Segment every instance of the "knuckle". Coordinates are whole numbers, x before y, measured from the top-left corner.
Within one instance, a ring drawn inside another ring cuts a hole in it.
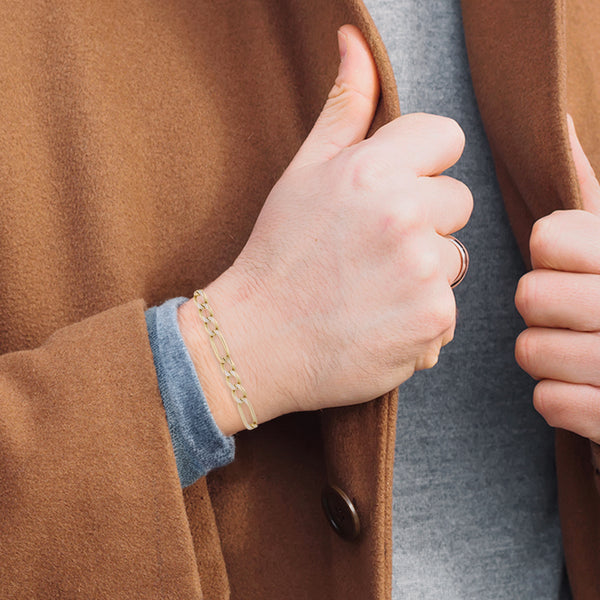
[[[449,139],[461,144],[465,143],[465,135],[463,129],[456,120],[450,117],[435,114],[420,112],[405,114],[399,118],[412,126],[410,127],[434,129]]]
[[[547,396],[545,388],[542,384],[544,382],[539,382],[535,387],[533,393],[533,404],[536,411],[546,419],[547,407]]]
[[[525,320],[530,315],[532,310],[537,304],[536,298],[537,288],[535,272],[530,272],[521,277],[518,283],[516,292],[515,293],[515,305],[518,311]]]
[[[383,207],[378,226],[375,233],[378,240],[396,249],[402,246],[406,247],[404,259],[415,268],[415,273],[419,272],[419,264],[421,260],[429,260],[422,256],[423,252],[420,247],[416,248],[413,243],[406,241],[411,233],[415,232],[422,226],[426,219],[426,211],[424,206],[417,202],[407,201],[395,206],[387,205]]]
[[[369,106],[373,104],[376,100],[374,96],[366,93],[360,89],[351,85],[346,81],[342,79],[338,76],[335,81],[328,95],[328,100],[333,101],[356,102],[364,103]]]
[[[380,163],[374,159],[371,153],[366,145],[359,145],[347,153],[343,171],[341,174],[342,181],[354,192],[373,192],[380,185],[382,174],[382,169]]]
[[[448,297],[440,297],[433,303],[427,316],[431,328],[432,336],[436,338],[442,336],[447,332],[454,329],[456,314],[456,307],[453,294]]]
[[[457,146],[462,148],[465,144],[465,135],[463,130],[456,120],[448,117],[440,116],[440,128],[451,142]]]
[[[515,345],[515,358],[520,367],[525,371],[530,372],[534,364],[534,360],[536,353],[535,337],[530,330],[524,330],[517,338]]]
[[[434,249],[427,247],[420,249],[416,246],[413,250],[411,258],[406,261],[411,280],[416,284],[420,284],[427,283],[438,278],[441,273],[440,257]]]
[[[456,317],[456,307],[454,302],[446,301],[441,309],[440,308],[436,316],[439,327],[442,333],[446,331],[454,328]]]
[[[399,122],[403,122],[408,124],[412,127],[422,127],[430,123],[432,119],[433,119],[437,116],[429,113],[421,112],[414,112],[412,113],[408,113],[401,116],[396,120]]]
[[[551,393],[551,386],[545,381],[541,381],[535,386],[533,394],[533,405],[535,409],[546,421],[552,428],[559,424],[561,411],[554,401],[554,397]]]
[[[460,216],[463,226],[467,223],[472,213],[474,204],[473,195],[470,188],[463,182],[449,176],[439,175],[437,178],[442,181],[442,185],[447,188],[446,192],[448,196],[456,200],[456,205],[457,215]]]
[[[433,368],[438,363],[439,359],[440,350],[439,346],[435,346],[430,348],[425,352],[417,359],[415,367],[415,371],[425,370]]]
[[[370,94],[366,94],[359,89],[350,85],[345,81],[338,78],[335,82],[328,95],[326,105],[319,118],[324,118],[330,120],[336,120],[340,118],[340,115],[344,115],[343,119],[352,122],[363,117],[366,111],[370,112],[377,99]]]
[[[420,228],[425,222],[427,217],[425,204],[407,199],[394,207],[393,209],[394,219],[403,232]]]
[[[455,328],[454,323],[452,327],[451,327],[443,334],[442,339],[442,346],[444,346],[452,342],[454,338],[455,334]]]
[[[529,246],[532,261],[539,263],[543,263],[545,257],[547,257],[554,241],[555,223],[554,212],[552,214],[537,220],[532,227]]]
[[[474,203],[473,195],[471,190],[465,183],[458,180],[454,180],[457,181],[459,191],[459,195],[462,201],[463,201],[465,214],[468,219],[472,213],[473,209]]]

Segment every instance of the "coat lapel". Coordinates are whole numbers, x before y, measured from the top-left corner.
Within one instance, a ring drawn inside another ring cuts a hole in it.
[[[480,111],[493,154],[498,178],[510,219],[522,253],[527,260],[529,234],[533,221],[557,209],[580,207],[580,198],[569,149],[566,121],[566,43],[564,2],[560,0],[462,0],[465,35],[473,83]]]
[[[361,533],[356,541],[346,541],[331,533],[331,584],[334,591],[332,598],[346,598],[377,599],[390,597],[392,580],[392,482],[398,394],[394,391],[380,398],[361,405],[326,410],[321,412],[321,426],[327,483],[341,487],[353,501],[360,519]],[[381,38],[362,0],[347,0],[347,20],[360,28],[369,43],[377,65],[381,87],[381,97],[369,135],[383,125],[400,115],[396,84],[391,64]],[[337,62],[337,55],[331,58]]]

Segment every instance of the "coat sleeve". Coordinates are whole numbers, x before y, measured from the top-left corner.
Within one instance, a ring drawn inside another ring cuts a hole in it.
[[[0,355],[0,580],[0,598],[140,598],[163,597],[200,598],[201,594],[189,526],[148,337],[142,300],[134,300],[57,331],[39,348]]]

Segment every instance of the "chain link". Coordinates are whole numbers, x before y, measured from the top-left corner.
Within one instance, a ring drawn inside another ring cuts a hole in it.
[[[201,289],[194,292],[193,299],[198,309],[202,321],[209,336],[210,344],[225,377],[225,381],[235,402],[242,421],[247,430],[257,429],[258,424],[255,412],[247,397],[246,392],[242,384],[234,363],[230,355],[228,346],[219,328],[218,323],[209,304],[205,291]]]

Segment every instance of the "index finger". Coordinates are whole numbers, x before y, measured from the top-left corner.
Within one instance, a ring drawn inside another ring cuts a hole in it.
[[[465,143],[465,135],[461,128],[455,120],[442,116],[424,113],[411,113],[400,117],[382,127],[368,140],[368,144],[377,144],[381,146],[380,150],[393,157],[395,163],[400,167],[410,168],[419,176],[429,176],[438,175],[456,163],[462,154]]]

